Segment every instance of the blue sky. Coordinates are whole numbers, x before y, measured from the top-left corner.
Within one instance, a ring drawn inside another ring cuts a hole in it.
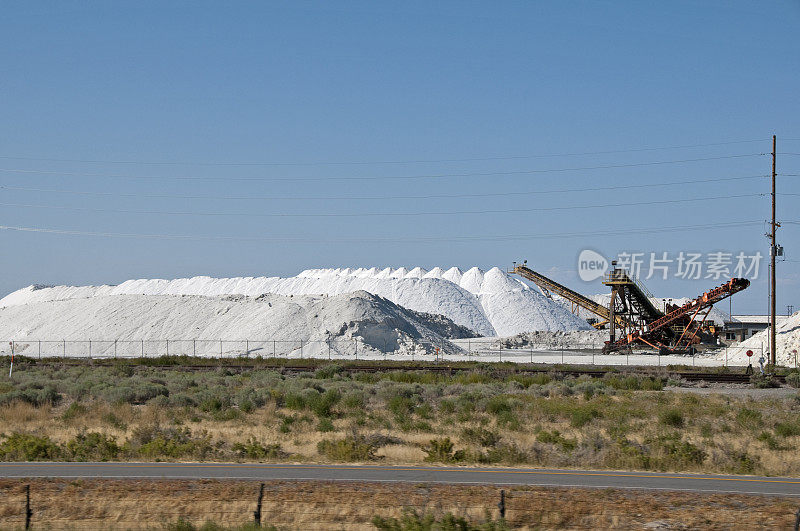
[[[249,3],[79,2],[5,2],[0,23],[0,225],[74,231],[80,234],[2,230],[0,294],[31,284],[96,284],[151,277],[292,275],[305,268],[342,266],[507,267],[519,259],[586,293],[606,291],[602,285],[581,283],[575,271],[578,253],[587,247],[609,256],[622,252],[769,252],[763,221],[769,218],[769,186],[771,135],[778,135],[779,173],[800,174],[800,138],[799,2],[783,1],[764,6],[751,2],[309,2]],[[789,261],[780,264],[779,311],[800,306],[800,225],[787,224],[778,232]],[[671,279],[646,282],[657,296],[693,296],[720,283],[713,279]],[[734,312],[767,312],[765,260],[755,285],[734,299]],[[779,196],[778,218],[799,221],[795,196]],[[779,193],[800,193],[797,177],[780,175]]]

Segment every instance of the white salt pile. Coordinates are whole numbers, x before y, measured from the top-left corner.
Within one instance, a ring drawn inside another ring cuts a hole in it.
[[[333,297],[266,295],[255,298],[241,296],[155,295],[101,295],[16,305],[0,308],[0,337],[15,341],[15,353],[37,355],[39,346],[36,340],[59,340],[57,345],[45,344],[45,355],[61,355],[61,342],[94,340],[93,355],[140,355],[140,339],[149,342],[147,348],[165,354],[164,340],[172,340],[172,353],[184,354],[215,355],[223,340],[226,356],[233,351],[253,355],[327,355],[330,343],[333,354],[355,355],[357,348],[363,356],[371,351],[404,354],[423,351],[430,354],[438,347],[447,355],[459,350],[442,337],[464,337],[463,332],[441,317],[417,314],[374,295],[361,291]],[[76,345],[69,345],[69,355],[76,355]],[[9,350],[5,341],[0,351]],[[118,346],[107,340],[119,340]]]
[[[800,311],[793,314],[776,327],[776,361],[778,365],[795,367],[800,358]],[[765,329],[733,347],[728,349],[717,356],[719,360],[726,359],[730,363],[743,365],[751,362],[755,365],[759,356],[763,353],[766,359],[770,344],[769,329]],[[746,354],[747,350],[754,350],[754,357],[749,360]]]
[[[255,297],[265,294],[292,295],[342,295],[362,290],[387,299],[396,304],[415,311],[441,315],[483,336],[508,336],[536,330],[562,331],[590,329],[586,321],[572,314],[563,306],[542,296],[537,290],[497,268],[485,272],[475,266],[464,273],[456,267],[445,270],[436,267],[430,271],[417,267],[410,270],[402,267],[397,269],[358,268],[306,270],[294,277],[285,278],[273,277],[220,278],[200,277],[170,280],[148,279],[126,281],[116,286],[57,286],[53,287],[31,286],[17,291],[0,300],[0,307],[6,307],[62,300],[125,295],[197,295],[209,297],[236,295]],[[105,319],[114,319],[115,312],[110,311]]]

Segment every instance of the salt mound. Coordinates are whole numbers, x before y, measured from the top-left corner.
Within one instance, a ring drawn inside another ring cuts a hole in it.
[[[414,311],[442,315],[482,336],[510,335],[539,330],[561,331],[589,329],[586,321],[572,314],[563,306],[542,296],[539,292],[495,267],[485,273],[475,266],[464,273],[454,267],[444,271],[437,267],[428,272],[418,266],[411,270],[401,267],[397,269],[358,268],[310,269],[290,278],[273,277],[213,278],[206,276],[171,280],[153,279],[128,280],[117,286],[84,286],[29,287],[17,291],[0,300],[0,307],[30,304],[41,302],[97,297],[131,295],[189,295],[211,297],[234,295],[257,297],[264,294],[291,295],[341,295],[362,290]]]
[[[437,266],[432,269],[427,273],[425,274],[423,278],[443,278],[443,274],[444,272],[441,268]]]
[[[797,311],[776,327],[776,363],[781,365],[794,367],[797,362],[795,351],[800,354],[800,311]],[[727,350],[727,358],[725,352],[717,356],[717,359],[727,359],[729,363],[743,365],[757,360],[762,352],[766,359],[770,344],[769,327],[735,346]],[[750,361],[746,354],[747,350],[754,350],[754,359]]]
[[[226,345],[228,349],[250,350],[251,355],[292,354],[299,354],[299,341],[304,341],[305,354],[327,353],[328,341],[332,340],[334,352],[352,355],[356,349],[403,353],[421,349],[432,352],[437,347],[444,348],[446,353],[455,353],[458,349],[442,338],[459,332],[450,321],[414,313],[385,299],[362,291],[331,297],[264,295],[257,298],[156,295],[109,295],[39,302],[0,308],[0,337],[14,339],[16,353],[37,353],[36,339],[51,338],[82,341],[93,339],[95,355],[113,355],[113,340],[119,340],[119,355],[139,355],[139,340],[158,342],[159,352],[163,352],[163,341],[168,338],[173,345],[171,353],[192,354],[198,339],[201,356],[216,351],[218,341],[237,342],[241,345]]]
[[[484,277],[483,271],[477,267],[473,267],[463,274],[459,283],[461,287],[470,292],[476,294],[480,293]]]
[[[442,276],[445,279],[457,284],[459,284],[463,275],[462,271],[457,267],[452,267],[446,271]]]

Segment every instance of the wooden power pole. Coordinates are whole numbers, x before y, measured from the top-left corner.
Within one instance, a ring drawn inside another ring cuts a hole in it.
[[[771,222],[770,249],[770,257],[771,261],[770,274],[770,358],[769,362],[774,366],[776,365],[776,256],[777,252],[776,237],[776,230],[777,226],[776,219],[776,136],[773,134],[772,163],[772,185],[771,200],[772,206],[771,210],[772,216]]]

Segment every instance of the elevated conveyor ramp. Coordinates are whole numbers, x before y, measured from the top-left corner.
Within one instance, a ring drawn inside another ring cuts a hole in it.
[[[590,312],[601,318],[601,322],[594,325],[597,328],[601,327],[611,319],[611,313],[609,308],[586,297],[541,274],[536,272],[524,265],[516,265],[510,272],[518,275],[531,281],[541,288],[546,294],[553,293]],[[623,315],[615,315],[615,321],[618,327],[626,327],[630,325],[628,321]]]

